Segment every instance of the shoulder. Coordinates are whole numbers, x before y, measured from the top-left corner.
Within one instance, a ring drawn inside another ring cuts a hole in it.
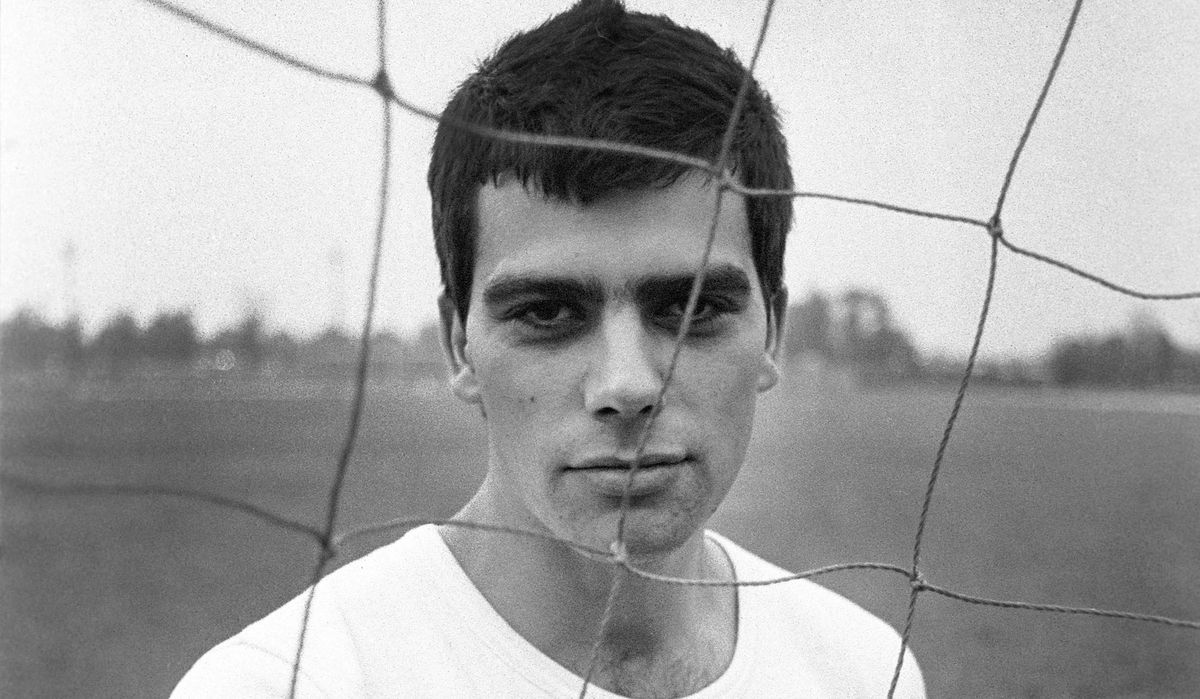
[[[248,642],[235,637],[218,645],[203,655],[180,681],[171,694],[171,699],[198,699],[215,696],[246,697],[257,699],[290,697],[294,660],[256,643]],[[303,664],[296,674],[295,697],[304,699],[340,696],[339,688],[323,686]]]
[[[382,620],[419,613],[420,604],[411,604],[424,590],[423,578],[429,571],[425,558],[436,556],[436,530],[432,526],[415,528],[400,539],[339,568],[296,597],[204,654],[183,678],[172,695],[173,699],[214,696],[288,697],[306,608],[310,607],[298,675],[296,697],[346,696],[360,693],[361,647]]]
[[[739,587],[743,621],[757,625],[764,642],[760,650],[763,656],[802,658],[820,683],[838,687],[861,687],[866,695],[877,695],[888,687],[899,655],[900,635],[887,623],[840,594],[807,579],[795,579],[773,584]],[[792,573],[751,553],[728,539],[709,532],[725,549],[733,561],[739,582],[767,581],[790,577]],[[896,697],[924,697],[923,681],[917,663],[910,650],[906,652],[904,666]]]

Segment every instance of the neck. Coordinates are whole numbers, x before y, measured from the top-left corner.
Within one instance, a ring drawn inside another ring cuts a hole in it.
[[[443,525],[441,535],[478,590],[513,629],[544,654],[580,676],[587,674],[595,650],[600,663],[592,677],[599,686],[631,696],[681,696],[696,691],[720,676],[732,658],[737,629],[735,588],[681,586],[646,580],[607,562],[592,560],[565,545],[541,539]],[[675,577],[732,580],[732,570],[720,547],[698,531],[682,547],[663,555],[640,557],[631,561],[638,569]],[[455,517],[478,522],[503,522],[477,497]],[[595,645],[616,574],[620,579],[603,637]],[[645,680],[653,678],[657,687],[643,688]]]

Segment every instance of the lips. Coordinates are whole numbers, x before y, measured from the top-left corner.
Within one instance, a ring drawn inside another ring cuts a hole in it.
[[[573,463],[567,466],[567,470],[612,470],[627,471],[633,468],[635,461],[634,454],[622,454],[618,455],[590,457]],[[639,470],[660,467],[682,465],[687,459],[687,455],[681,451],[676,452],[649,452],[643,455],[641,459],[637,461]]]
[[[688,453],[681,451],[648,451],[639,462],[639,468],[633,472],[634,457],[632,453],[600,455],[579,460],[568,465],[563,472],[576,483],[585,484],[588,490],[615,503],[621,500],[627,494],[636,499],[669,491],[688,471],[687,466],[692,463]]]

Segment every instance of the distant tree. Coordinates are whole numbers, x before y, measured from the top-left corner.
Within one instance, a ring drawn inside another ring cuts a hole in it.
[[[102,373],[113,378],[124,378],[140,359],[142,351],[140,327],[132,315],[123,311],[109,318],[88,347],[89,353]]]
[[[299,364],[306,373],[321,375],[344,375],[355,359],[357,346],[353,339],[340,328],[330,326],[318,335],[299,345],[298,350]]]
[[[246,314],[236,330],[236,338],[235,351],[246,368],[253,370],[261,368],[266,355],[264,320],[259,313],[253,311]]]
[[[1050,357],[1047,363],[1050,376],[1053,382],[1060,385],[1071,386],[1087,382],[1089,369],[1088,362],[1088,347],[1086,343],[1078,339],[1067,339],[1058,342],[1051,351]]]
[[[803,301],[788,308],[786,328],[787,338],[785,345],[788,354],[804,353],[828,356],[831,348],[831,311],[829,298],[820,292],[814,292]]]
[[[1177,346],[1160,324],[1150,316],[1136,316],[1124,332],[1100,337],[1072,337],[1061,340],[1052,348],[1047,364],[1051,380],[1060,385],[1087,385],[1143,387],[1186,382],[1192,356]]]
[[[357,348],[357,341],[342,329],[330,326],[312,340],[310,344],[322,355],[329,358],[336,358],[342,361],[353,361]]]
[[[1200,389],[1200,351],[1179,351],[1173,361],[1173,369],[1170,381],[1172,385],[1196,387]]]
[[[198,332],[188,311],[161,313],[150,322],[143,335],[143,348],[146,356],[155,360],[180,364],[187,364],[194,360],[199,353],[200,345]]]
[[[1147,314],[1137,314],[1131,321],[1127,336],[1127,357],[1124,369],[1130,382],[1136,385],[1159,385],[1169,382],[1175,372],[1176,364],[1181,351],[1154,317]]]
[[[59,329],[61,356],[62,363],[69,379],[73,381],[81,379],[87,372],[87,362],[86,345],[81,320],[76,316],[72,316]]]
[[[409,348],[405,340],[392,330],[384,330],[373,334],[371,341],[371,352],[372,362],[382,365],[400,365],[408,359]]]
[[[831,335],[831,353],[835,358],[856,364],[884,370],[893,374],[912,374],[917,368],[916,352],[907,334],[894,325],[894,320],[888,303],[879,292],[861,289],[849,289],[838,298],[835,310]]]
[[[61,345],[59,332],[32,309],[22,307],[16,314],[0,323],[0,366],[6,373],[16,371],[41,371],[45,369],[47,360],[55,354]]]
[[[834,299],[820,292],[814,292],[801,302],[790,307],[788,312],[786,349],[791,354],[804,353],[823,357],[831,361],[890,375],[912,375],[918,371],[917,352],[907,334],[896,325],[887,301],[877,292],[857,288],[848,290]]]
[[[267,355],[267,339],[264,320],[258,310],[252,309],[247,311],[239,323],[234,328],[227,328],[218,332],[207,345],[218,353],[227,352],[232,354],[239,369],[256,372],[262,368]]]
[[[295,338],[286,332],[280,331],[269,336],[264,343],[264,350],[268,361],[280,368],[291,368],[297,364],[301,351],[301,345]]]

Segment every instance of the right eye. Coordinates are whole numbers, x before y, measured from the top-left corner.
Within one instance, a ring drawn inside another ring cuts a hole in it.
[[[566,338],[584,325],[583,313],[574,305],[557,300],[543,299],[529,301],[516,305],[505,314],[504,318],[519,333],[532,340],[554,340]]]

